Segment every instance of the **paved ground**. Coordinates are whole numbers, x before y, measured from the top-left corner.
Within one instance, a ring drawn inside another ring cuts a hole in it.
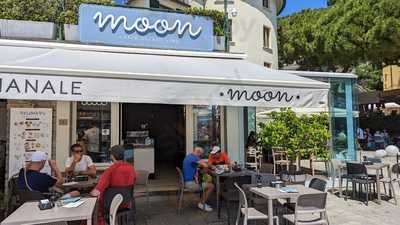
[[[195,207],[197,196],[187,195],[183,212],[179,217],[176,212],[175,197],[172,195],[168,196],[152,196],[151,203],[148,209],[143,199],[137,199],[137,225],[227,225],[226,209],[222,210],[222,219],[217,218],[216,212],[209,213],[205,213],[199,210]],[[367,206],[359,201],[353,200],[346,201],[333,194],[329,194],[327,206],[330,223],[332,225],[400,225],[400,206],[395,206],[393,200],[387,201],[383,201],[381,205],[371,202]],[[262,211],[266,212],[266,205],[259,205],[256,207]],[[237,211],[232,207],[232,215]],[[267,224],[260,221],[258,224]],[[235,224],[233,218],[231,224]],[[399,196],[400,190],[397,190]]]

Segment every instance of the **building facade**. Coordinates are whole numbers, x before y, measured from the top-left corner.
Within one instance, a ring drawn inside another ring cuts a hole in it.
[[[227,12],[229,20],[229,51],[233,53],[245,53],[249,61],[269,68],[278,69],[277,27],[277,17],[285,6],[286,0],[227,0]],[[154,8],[177,10],[181,10],[187,7],[196,7],[224,11],[224,0],[162,0],[158,1],[146,0],[141,0],[137,1],[131,1],[127,4],[137,7]]]

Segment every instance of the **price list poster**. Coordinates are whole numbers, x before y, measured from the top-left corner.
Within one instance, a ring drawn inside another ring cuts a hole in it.
[[[31,154],[36,151],[42,151],[47,153],[49,160],[51,156],[52,142],[52,108],[10,108],[10,121],[9,164],[9,177],[19,172],[19,171],[31,157]],[[50,169],[47,162],[45,168],[41,171],[50,173]]]

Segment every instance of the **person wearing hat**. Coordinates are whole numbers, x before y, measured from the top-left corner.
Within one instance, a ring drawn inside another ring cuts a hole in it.
[[[26,166],[26,168],[22,168],[19,173],[18,183],[18,187],[24,190],[37,191],[43,193],[48,193],[50,188],[56,186],[60,186],[63,184],[64,180],[55,160],[48,160],[47,153],[40,151],[36,151],[32,153],[30,162]],[[41,171],[44,167],[47,160],[51,169],[55,177],[49,175],[46,173],[42,173]]]
[[[216,146],[215,145],[212,149],[212,150],[209,155],[208,162],[208,163],[210,166],[223,165],[230,165],[230,160],[228,156],[225,151],[222,151],[220,147]]]
[[[105,220],[103,215],[104,205],[104,200],[103,196],[106,190],[111,187],[126,187],[133,186],[136,181],[136,173],[133,165],[129,163],[124,161],[125,152],[125,148],[120,145],[114,145],[110,150],[111,157],[113,164],[103,172],[99,179],[98,183],[94,189],[92,190],[90,194],[95,197],[99,197],[99,203],[98,212],[97,225],[105,225]],[[119,207],[125,208],[130,206],[122,205]]]

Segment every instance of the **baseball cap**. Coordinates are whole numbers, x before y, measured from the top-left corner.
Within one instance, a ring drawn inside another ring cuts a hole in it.
[[[215,146],[211,149],[213,150],[209,153],[211,154],[215,154],[221,151],[220,147],[216,146]]]
[[[31,162],[39,162],[46,161],[48,157],[47,158],[47,153],[40,151],[36,151],[32,153],[31,158]]]

